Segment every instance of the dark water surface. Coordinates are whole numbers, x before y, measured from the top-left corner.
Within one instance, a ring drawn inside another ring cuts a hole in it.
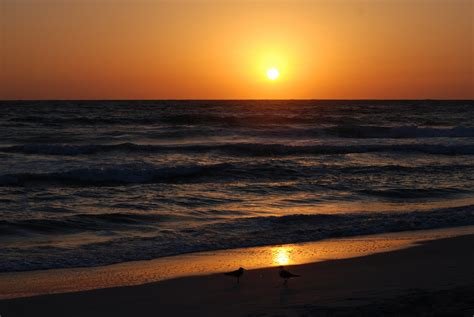
[[[332,237],[474,224],[474,105],[471,101],[88,101],[0,102],[0,271],[13,271],[100,265],[196,251],[315,240]]]

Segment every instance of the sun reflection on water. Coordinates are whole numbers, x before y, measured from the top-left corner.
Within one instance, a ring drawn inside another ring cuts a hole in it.
[[[290,256],[293,248],[285,246],[287,247],[278,247],[272,248],[272,252],[273,264],[276,265],[286,265],[291,263],[291,259]]]

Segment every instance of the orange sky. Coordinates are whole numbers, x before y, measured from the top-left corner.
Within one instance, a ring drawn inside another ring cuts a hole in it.
[[[208,99],[313,98],[358,99],[411,98],[474,99],[474,32],[474,0],[364,0],[287,1],[173,0],[1,0],[1,46],[0,99]],[[264,75],[269,67],[277,67],[281,76],[273,82]]]

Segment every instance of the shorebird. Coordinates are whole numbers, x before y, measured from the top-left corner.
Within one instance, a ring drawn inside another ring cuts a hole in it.
[[[283,266],[280,266],[279,276],[283,279],[284,279],[285,286],[290,278],[300,277],[300,275],[293,274],[290,272],[286,270],[285,270]]]
[[[228,276],[232,276],[237,278],[237,283],[239,283],[239,280],[241,276],[242,276],[244,272],[244,268],[241,267],[237,270],[225,273],[224,274]]]

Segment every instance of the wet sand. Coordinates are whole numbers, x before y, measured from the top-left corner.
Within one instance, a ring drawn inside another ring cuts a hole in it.
[[[0,315],[5,316],[188,316],[259,316],[272,315],[295,316],[308,314],[325,315],[372,315],[376,314],[395,315],[400,312],[407,314],[414,312],[429,314],[445,313],[471,316],[474,312],[473,294],[474,280],[474,234],[421,242],[413,246],[370,255],[298,265],[286,266],[289,270],[303,276],[289,282],[286,288],[278,276],[278,266],[247,271],[238,286],[232,278],[219,274],[204,275],[171,279],[143,285],[109,288],[86,291],[10,299],[0,301]]]

